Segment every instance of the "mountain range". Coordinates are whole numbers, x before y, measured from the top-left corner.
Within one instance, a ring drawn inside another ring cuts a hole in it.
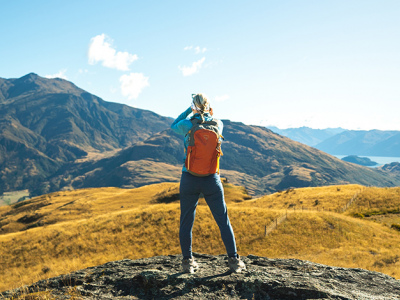
[[[347,129],[339,128],[314,129],[313,128],[302,126],[304,127],[294,128],[281,129],[274,126],[268,126],[269,129],[279,134],[290,138],[291,139],[310,146],[315,146],[331,137],[343,132]]]
[[[270,126],[268,128],[279,134],[294,140],[316,148],[332,155],[358,155],[371,156],[394,157],[398,157],[400,153],[400,131],[370,130],[348,130],[340,128],[314,129],[307,127],[280,129],[276,127]]]
[[[28,189],[33,196],[64,189],[107,186],[124,187],[136,187],[148,184],[169,181],[178,181],[183,160],[183,139],[169,129],[172,119],[147,111],[116,103],[108,102],[81,89],[70,82],[62,79],[48,79],[32,73],[17,79],[0,79],[0,192]],[[400,178],[397,172],[391,173],[392,168],[373,170],[342,161],[317,149],[292,140],[263,127],[246,125],[242,123],[223,120],[225,141],[223,145],[224,155],[221,160],[221,175],[233,183],[245,186],[251,195],[259,195],[294,187],[316,186],[334,184],[356,183],[365,185],[392,186],[400,184]]]
[[[398,157],[400,154],[400,131],[393,131],[371,130],[367,131],[363,130],[354,131],[353,129],[348,131],[345,131],[329,138],[318,144],[314,147],[331,154],[338,155],[356,155],[373,156],[394,157]]]

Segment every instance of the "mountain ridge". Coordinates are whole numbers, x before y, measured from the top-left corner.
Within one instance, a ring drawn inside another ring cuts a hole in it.
[[[242,123],[223,120],[225,141],[222,146],[224,155],[221,159],[221,175],[234,184],[245,186],[253,196],[265,194],[294,187],[315,186],[334,184],[356,183],[366,185],[375,185],[392,186],[397,184],[396,177],[390,177],[384,176],[384,171],[374,170],[345,162],[311,147],[292,141],[286,137],[282,137],[263,127],[247,126]],[[124,182],[125,187],[137,187],[136,176],[136,169],[145,162],[149,163],[153,162],[166,163],[175,167],[171,171],[173,175],[167,181],[179,181],[180,171],[183,160],[183,146],[182,137],[169,130],[165,130],[156,134],[148,139],[120,151],[108,158],[94,162],[86,162],[82,164],[70,164],[73,178],[79,176],[80,180],[73,183],[73,188],[100,187],[104,178],[111,178],[120,177],[116,182]],[[61,177],[52,179],[61,181],[68,172],[67,170]],[[146,181],[153,183],[162,182],[162,178],[154,181]],[[130,169],[133,164],[136,168]]]
[[[290,138],[291,139],[299,142],[313,147],[330,137],[347,130],[345,129],[339,128],[314,129],[306,126],[295,128],[280,129],[274,126],[268,126],[266,127],[279,134]]]
[[[328,153],[336,155],[353,155],[376,156],[382,156],[395,157],[399,155],[400,151],[400,131],[392,130],[394,131],[370,130],[348,130],[331,137],[315,146],[317,148]]]
[[[0,192],[19,189],[22,181],[30,189],[35,187],[46,178],[57,171],[67,163],[86,156],[91,152],[100,152],[119,149],[126,147],[149,137],[153,134],[169,126],[172,121],[170,118],[160,116],[152,112],[130,107],[122,104],[109,103],[77,87],[73,84],[63,79],[47,79],[31,73],[18,79],[2,79],[0,83],[3,100],[0,104],[0,176],[2,180],[0,187]],[[9,181],[13,177],[18,179],[15,181]]]
[[[394,130],[350,130],[338,128],[314,129],[307,127],[280,129],[270,125],[268,128],[281,135],[285,136],[302,143],[316,148],[332,155],[348,155],[371,156],[397,157],[400,152],[400,131]]]
[[[0,79],[0,86],[2,98],[0,105],[0,192],[16,190],[29,189],[32,195],[39,195],[63,189],[99,186],[134,187],[149,183],[156,183],[166,181],[179,181],[179,174],[183,159],[183,139],[168,129],[172,122],[171,118],[160,116],[153,112],[139,109],[116,103],[108,102],[77,87],[64,79],[47,79],[31,73],[18,79]],[[396,174],[390,177],[385,169],[371,170],[346,163],[314,148],[291,140],[260,126],[247,126],[242,123],[223,120],[225,141],[223,145],[224,155],[221,160],[221,174],[233,183],[246,186],[254,196],[294,187],[314,186],[332,184],[357,183],[366,185],[391,186],[400,184],[400,177]],[[98,155],[97,159],[91,158],[94,154]]]

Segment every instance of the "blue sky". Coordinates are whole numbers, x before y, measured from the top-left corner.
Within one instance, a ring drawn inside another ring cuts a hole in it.
[[[176,117],[189,106],[192,93],[205,93],[210,99],[216,117],[256,125],[273,125],[281,128],[307,126],[314,128],[341,127],[348,129],[365,129],[400,130],[400,0],[341,0],[255,1],[100,1],[10,1],[0,0],[1,7],[0,30],[0,78],[17,78],[32,72],[42,76],[64,78],[107,101],[117,102],[152,111],[165,116]]]

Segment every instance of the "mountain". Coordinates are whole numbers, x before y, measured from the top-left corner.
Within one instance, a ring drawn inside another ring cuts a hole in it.
[[[47,79],[31,73],[18,79],[0,79],[0,192],[27,188],[31,190],[37,187],[49,176],[57,172],[66,163],[107,151],[112,151],[126,147],[148,138],[157,132],[169,127],[172,120],[149,111],[134,108],[124,105],[105,101],[77,87],[72,83],[62,79]]]
[[[364,131],[348,130],[331,137],[315,146],[317,148],[328,153],[335,155],[351,155],[372,156],[395,157],[399,156],[400,150],[400,131],[386,131],[376,130]]]
[[[373,130],[365,131],[347,130],[340,128],[314,129],[307,127],[280,129],[270,125],[268,128],[279,134],[290,138],[291,139],[316,148],[333,155],[357,155],[372,156],[397,157],[400,152],[400,131],[389,131]]]
[[[385,171],[371,169],[345,162],[316,149],[291,140],[276,134],[266,128],[255,126],[247,126],[242,123],[223,120],[225,141],[222,146],[224,155],[221,159],[221,175],[234,184],[245,186],[252,195],[260,195],[295,187],[318,186],[336,184],[356,183],[365,185],[388,186],[398,185],[400,181],[396,176],[388,177]],[[183,146],[182,137],[169,130],[165,130],[144,141],[120,151],[114,155],[100,160],[71,164],[59,174],[50,178],[49,185],[61,188],[76,188],[99,187],[109,185],[117,187],[136,187],[144,184],[157,183],[165,181],[178,181],[183,160]],[[70,182],[65,178],[74,178]]]
[[[279,134],[287,137],[291,139],[310,146],[314,146],[331,137],[347,130],[340,128],[314,129],[307,127],[294,128],[280,129],[276,127],[272,126],[268,126],[269,129]]]
[[[77,87],[73,83],[60,79],[46,79],[32,73],[18,79],[0,79],[0,192],[29,189],[31,196],[44,194],[62,189],[109,186],[130,188],[148,184],[179,180],[183,158],[183,137],[176,135],[169,129],[172,119],[147,111],[120,104],[107,102]],[[400,184],[400,177],[395,174],[390,176],[384,169],[374,170],[344,162],[316,149],[277,134],[265,128],[224,120],[224,132],[225,140],[223,147],[224,155],[221,160],[221,175],[233,183],[245,186],[252,195],[266,194],[288,188],[352,183],[381,186],[392,186]]]
[[[392,162],[392,163],[381,166],[378,168],[388,173],[392,176],[396,177],[400,176],[400,163],[398,162]]]

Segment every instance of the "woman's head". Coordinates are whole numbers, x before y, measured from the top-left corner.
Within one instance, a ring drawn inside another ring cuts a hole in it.
[[[210,109],[210,106],[208,98],[207,99],[206,95],[199,93],[201,94],[192,94],[192,103],[191,108],[196,111],[202,115],[205,113],[208,113]]]

